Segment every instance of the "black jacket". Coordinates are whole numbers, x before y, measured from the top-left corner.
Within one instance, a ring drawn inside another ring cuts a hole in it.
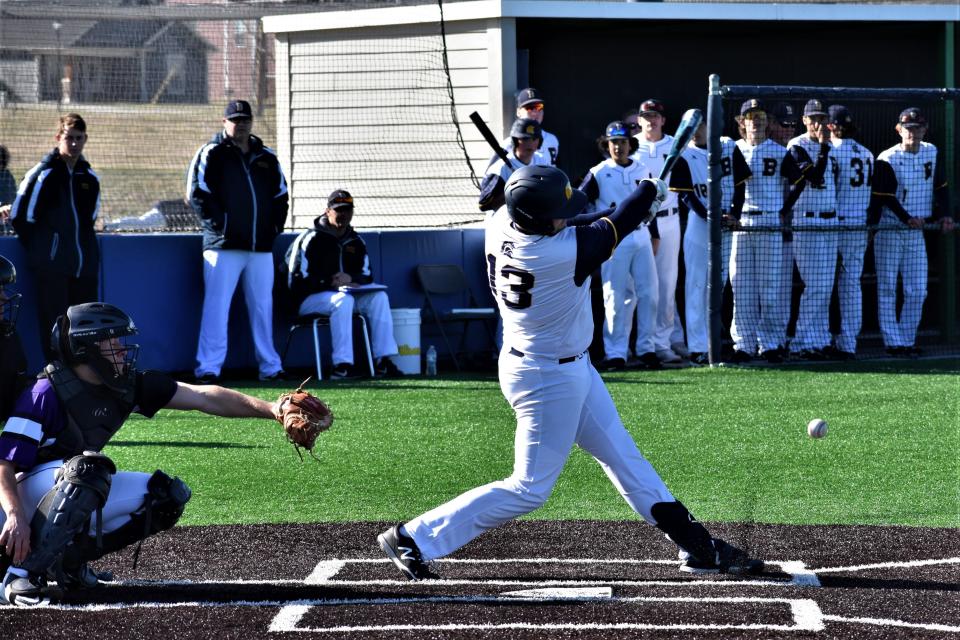
[[[329,224],[326,217],[322,215],[315,219],[314,228],[301,233],[290,246],[287,253],[287,265],[289,270],[288,283],[294,302],[297,308],[308,295],[321,291],[334,289],[331,283],[332,276],[340,271],[349,274],[354,282],[360,284],[372,283],[373,278],[365,243],[356,231],[351,227],[342,237],[338,238]]]
[[[72,172],[55,148],[50,154],[28,172],[11,211],[11,221],[21,243],[25,246],[30,268],[47,270],[73,277],[99,277],[99,248],[94,227],[99,208],[100,196],[100,181],[87,162],[81,155]]]
[[[263,252],[272,251],[274,240],[282,232],[288,212],[288,198],[287,183],[275,153],[256,136],[250,136],[250,152],[245,157],[237,145],[221,132],[199,149],[192,162],[189,171],[190,182],[188,199],[201,219],[203,230],[203,249],[234,249]]]

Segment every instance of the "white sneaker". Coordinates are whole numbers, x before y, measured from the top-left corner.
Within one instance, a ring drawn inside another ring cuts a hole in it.
[[[655,352],[658,359],[665,364],[676,363],[680,363],[684,360],[672,350],[673,349],[660,349]]]
[[[684,358],[689,358],[690,353],[686,345],[682,342],[671,343],[671,350],[675,352],[678,355]]]

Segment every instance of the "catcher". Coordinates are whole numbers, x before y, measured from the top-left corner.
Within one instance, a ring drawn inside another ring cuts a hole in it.
[[[16,399],[11,416],[0,433],[0,552],[3,600],[15,606],[30,607],[48,603],[60,591],[94,586],[110,577],[94,573],[87,563],[174,526],[192,494],[186,483],[159,470],[152,473],[118,471],[111,460],[100,452],[134,411],[149,418],[162,408],[197,411],[226,418],[258,417],[278,420],[293,432],[288,436],[296,445],[311,449],[320,428],[328,428],[333,418],[326,406],[299,389],[273,403],[218,386],[183,384],[160,372],[135,369],[139,347],[127,341],[138,332],[131,318],[117,307],[100,302],[71,306],[53,327],[51,342],[55,356],[38,379]],[[48,588],[48,580],[56,580],[58,589]]]

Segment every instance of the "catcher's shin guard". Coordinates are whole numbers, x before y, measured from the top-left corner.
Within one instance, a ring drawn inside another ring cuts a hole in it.
[[[106,456],[93,452],[85,452],[64,463],[56,473],[54,486],[41,500],[31,522],[31,552],[19,566],[33,574],[42,575],[56,563],[66,547],[76,536],[87,528],[93,511],[100,513],[109,493],[113,474],[117,472],[114,463]],[[101,517],[97,518],[99,539]]]
[[[145,538],[173,527],[181,516],[192,494],[190,488],[180,479],[158,470],[148,480],[147,488],[148,492],[143,506],[131,515],[131,521],[114,530],[103,535],[103,542],[99,549],[88,541],[83,546],[87,551],[83,560],[90,561],[98,559],[109,553],[122,549],[132,544],[142,542]],[[136,565],[139,555],[139,546],[134,556],[134,567]]]
[[[694,557],[712,561],[716,554],[712,537],[703,525],[696,521],[683,504],[678,501],[672,502],[662,502],[654,504],[651,509],[651,514],[656,522],[656,527],[665,533],[667,537],[685,551]]]

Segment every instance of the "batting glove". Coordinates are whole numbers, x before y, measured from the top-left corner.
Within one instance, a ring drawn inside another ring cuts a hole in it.
[[[653,201],[648,212],[647,220],[652,219],[661,208],[663,203],[669,194],[668,186],[664,181],[657,178],[648,178],[641,181],[643,183],[650,183],[656,188],[656,196]]]

